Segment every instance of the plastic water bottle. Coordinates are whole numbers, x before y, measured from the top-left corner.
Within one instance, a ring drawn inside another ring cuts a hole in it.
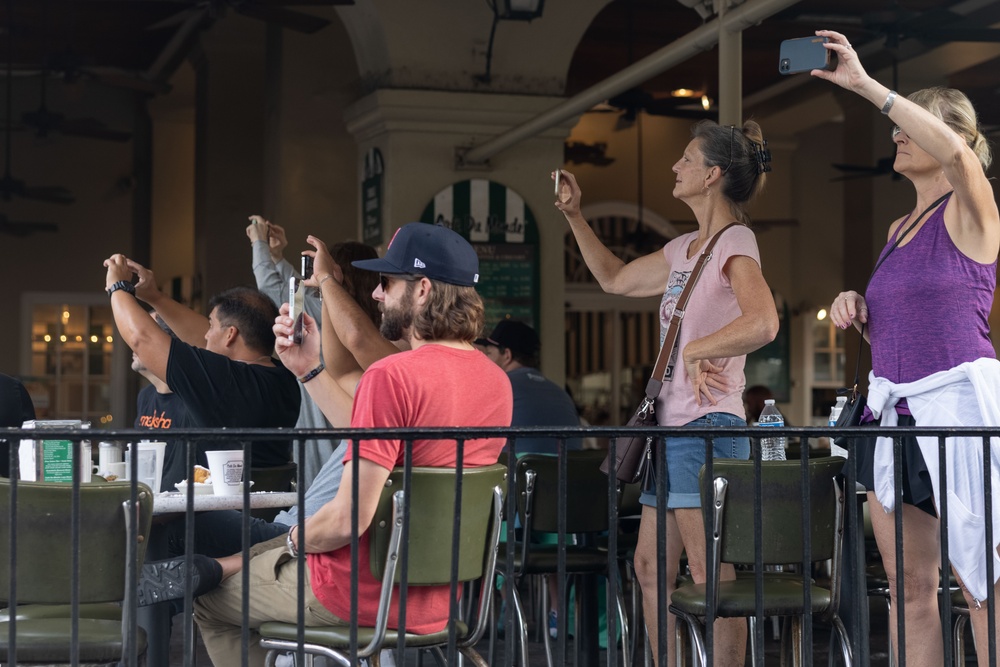
[[[838,396],[835,405],[831,409],[828,425],[831,427],[835,427],[844,407],[846,406],[847,396]],[[831,455],[836,456],[843,456],[846,458],[848,453],[847,450],[835,444],[831,439]]]
[[[787,437],[783,436],[763,437],[759,439],[762,461],[781,461],[786,460],[785,450],[787,442]],[[776,407],[774,399],[767,399],[758,421],[758,427],[784,427],[784,418]]]

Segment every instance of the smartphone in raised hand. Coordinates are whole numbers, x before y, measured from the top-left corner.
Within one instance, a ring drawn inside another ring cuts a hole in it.
[[[293,276],[289,278],[289,315],[293,320],[293,332],[289,339],[295,344],[301,344],[303,333],[303,315],[306,289],[301,280]]]
[[[816,69],[825,70],[832,70],[836,68],[836,54],[826,48],[824,44],[828,42],[827,37],[812,36],[781,41],[779,52],[779,73],[783,75],[806,72]]]
[[[555,181],[554,190],[554,195],[558,198],[560,194],[561,178],[561,169],[556,168],[555,172],[555,176],[554,183]]]

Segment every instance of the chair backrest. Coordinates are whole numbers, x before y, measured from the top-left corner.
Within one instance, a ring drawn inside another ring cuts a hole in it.
[[[393,501],[394,493],[402,489],[409,495],[410,517],[406,561],[408,585],[442,585],[451,582],[453,519],[455,511],[457,474],[454,468],[416,467],[412,469],[409,489],[403,489],[404,474],[401,468],[391,472],[381,496],[370,530],[370,569],[376,578],[382,579],[395,523]],[[494,491],[498,486],[502,495],[505,488],[506,468],[500,465],[463,469],[459,543],[458,582],[480,579],[486,565],[486,544],[494,524]],[[400,582],[403,563],[396,570],[395,582]]]
[[[802,516],[806,506],[801,489],[801,460],[764,462],[761,466],[762,548],[764,564],[801,563],[803,554]],[[725,494],[721,519],[721,562],[753,565],[755,561],[754,526],[754,461],[716,459],[713,463],[715,481],[725,479]],[[811,562],[826,560],[839,554],[839,545],[842,499],[836,478],[846,460],[841,457],[822,457],[808,460],[809,507],[811,534]],[[704,478],[705,470],[703,466],[701,473],[702,502],[708,523],[713,521],[713,485]]]
[[[253,492],[263,491],[287,492],[292,490],[292,483],[296,479],[297,465],[294,461],[271,467],[254,467],[250,469],[250,480],[254,482]]]
[[[64,483],[17,482],[17,526],[14,542],[10,541],[11,484],[9,479],[0,479],[0,599],[9,600],[11,544],[17,544],[16,581],[17,604],[70,604],[73,577],[71,531],[72,485]],[[79,486],[79,512],[80,524],[79,560],[80,603],[116,602],[125,599],[128,537],[124,504],[130,501],[131,485],[127,482],[98,483]],[[135,561],[141,564],[148,540],[152,516],[153,496],[149,486],[138,482],[136,521],[138,536]]]
[[[559,532],[559,504],[564,502],[566,515],[566,532],[572,533],[600,532],[608,529],[608,476],[599,470],[607,452],[597,450],[566,451],[567,461],[567,479],[564,501],[560,500],[558,480],[559,470],[558,456],[539,454],[528,454],[518,459],[516,465],[518,511],[522,525],[533,531]],[[533,483],[529,486],[529,471],[533,472]],[[529,509],[531,517],[526,516]]]

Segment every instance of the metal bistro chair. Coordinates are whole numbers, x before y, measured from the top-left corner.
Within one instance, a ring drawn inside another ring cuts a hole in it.
[[[417,468],[413,467],[410,488],[402,489],[403,469],[396,469],[390,474],[371,525],[371,572],[383,581],[375,627],[358,627],[358,658],[367,658],[377,667],[380,649],[397,647],[398,631],[387,629],[392,592],[399,580],[404,494],[410,493],[410,536],[406,561],[408,586],[451,584],[452,540],[456,471],[450,468]],[[499,465],[463,469],[462,478],[460,549],[457,577],[458,584],[480,580],[480,602],[475,626],[453,618],[459,652],[477,666],[486,667],[486,663],[473,648],[485,631],[491,600],[507,468]],[[314,655],[324,656],[349,667],[350,627],[346,626],[304,627],[304,649],[308,666]],[[267,622],[260,626],[261,645],[269,650],[266,664],[273,667],[278,653],[298,651],[298,627],[294,624]],[[406,647],[433,648],[443,663],[444,657],[441,647],[448,645],[448,627],[439,632],[425,635],[404,634]]]
[[[16,664],[48,663],[71,663],[74,657],[82,664],[117,663],[132,654],[128,639],[131,622],[126,606],[120,607],[130,590],[128,583],[132,570],[142,564],[151,523],[153,500],[151,489],[140,482],[137,486],[137,506],[131,510],[131,485],[125,481],[79,486],[80,541],[79,546],[78,653],[73,657],[71,641],[73,570],[72,564],[71,523],[72,484],[19,481],[17,488],[17,529],[14,543],[8,540],[10,528],[10,480],[0,480],[0,598],[10,600],[10,544],[17,544],[16,579]],[[11,662],[9,639],[10,609],[0,615],[0,662]],[[143,655],[147,639],[141,628],[136,628],[136,654]],[[137,531],[137,544],[128,539],[129,524],[134,520]]]
[[[607,578],[618,577],[616,554],[607,554],[606,543],[591,546],[574,544],[571,535],[591,533],[595,537],[609,529],[607,493],[608,477],[599,469],[606,453],[599,450],[567,451],[567,479],[565,500],[560,501],[558,481],[559,457],[542,454],[527,454],[516,461],[517,500],[523,536],[514,546],[513,596],[522,660],[526,665],[527,625],[517,585],[525,575],[557,575],[558,544],[530,544],[531,531],[555,533],[559,531],[559,505],[563,502],[566,513],[566,541],[565,570],[568,575],[601,575]],[[628,626],[621,587],[618,581],[616,598],[618,617],[622,630],[622,641],[625,667],[630,666]],[[501,544],[497,570],[505,575],[507,544]],[[548,632],[543,632],[548,665],[553,665],[554,657]],[[548,608],[547,587],[542,586],[543,607]]]
[[[812,563],[833,559],[829,589],[815,585],[809,571],[794,578],[784,571],[778,576],[765,572],[763,576],[763,612],[765,616],[792,617],[792,661],[801,665],[802,651],[811,649],[801,646],[801,618],[804,613],[819,615],[831,623],[838,637],[845,666],[853,663],[845,628],[836,613],[839,597],[843,504],[843,494],[836,477],[846,460],[840,457],[824,457],[808,460],[811,553],[808,558]],[[754,518],[754,461],[715,459],[713,480],[705,479],[703,467],[701,483],[705,520],[711,524],[714,541],[708,546],[710,563],[708,574],[715,584],[715,599],[710,601],[716,618],[755,617],[755,577],[745,576],[732,581],[719,582],[721,562],[754,566],[755,559]],[[765,462],[761,467],[763,566],[801,563],[803,558],[801,461]],[[691,640],[701,664],[707,665],[702,623],[706,615],[706,584],[689,584],[675,589],[669,609],[687,624]],[[675,642],[678,664],[682,664],[683,624],[677,623]],[[810,584],[811,610],[803,610],[804,586]],[[787,649],[787,632],[782,639],[782,649]]]

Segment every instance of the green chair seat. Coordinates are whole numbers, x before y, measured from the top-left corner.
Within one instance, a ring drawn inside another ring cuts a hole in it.
[[[53,663],[68,662],[66,658],[71,654],[71,618],[32,618],[17,621],[17,642],[16,646],[18,662]],[[78,660],[82,663],[117,662],[123,656],[122,625],[120,619],[102,619],[80,618],[78,622],[79,644]],[[8,637],[9,623],[4,621],[0,625],[0,652],[6,659],[9,649]],[[140,656],[146,649],[146,636],[142,628],[137,628],[137,645]]]
[[[781,577],[765,577],[763,592],[763,610],[765,616],[782,616],[802,613],[803,589],[801,578]],[[716,616],[725,617],[741,617],[752,616],[756,613],[755,594],[755,579],[750,577],[729,581],[719,582],[719,605],[716,611]],[[671,598],[671,606],[693,616],[703,617],[706,612],[706,584],[692,584],[676,589]],[[831,597],[829,590],[812,585],[811,590],[812,613],[824,613],[829,609]]]
[[[336,648],[345,649],[350,646],[350,626],[320,626],[304,628],[304,643],[315,644]],[[268,622],[261,625],[259,632],[262,636],[294,642],[297,642],[297,626],[293,624],[274,622]],[[448,631],[446,629],[439,632],[421,635],[409,633],[404,634],[406,647],[422,647],[439,646],[448,642]],[[369,644],[376,633],[373,628],[358,627],[357,638],[359,646]],[[396,630],[386,629],[382,646],[389,648],[395,647],[399,638]],[[455,623],[457,641],[461,641],[469,636],[469,626],[460,620]]]
[[[31,605],[18,605],[16,619],[19,621],[31,619],[49,619],[65,617],[70,617],[72,613],[72,605],[31,604]],[[81,618],[106,620],[115,620],[120,622],[122,617],[122,608],[120,604],[114,603],[91,603],[78,605],[78,611]],[[0,613],[0,622],[7,623],[10,619],[9,609],[2,609]]]
[[[514,549],[514,568],[519,575],[548,574],[557,572],[558,555],[557,547],[546,545],[534,545],[530,547],[531,553],[526,566],[522,567],[522,557],[520,545]],[[596,551],[590,547],[579,548],[571,545],[566,547],[566,571],[576,573],[605,573],[608,568],[608,556],[606,551]],[[500,544],[498,551],[497,569],[502,573],[506,567],[507,550],[505,544]]]

